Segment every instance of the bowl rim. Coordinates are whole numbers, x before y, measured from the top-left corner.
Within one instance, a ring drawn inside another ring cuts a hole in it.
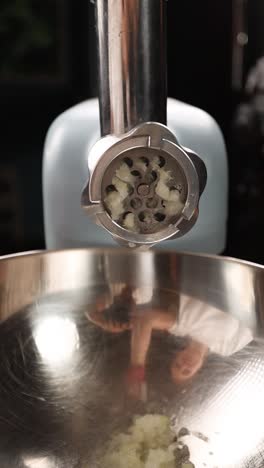
[[[120,255],[133,255],[137,256],[152,255],[156,256],[161,255],[173,255],[179,257],[186,257],[203,258],[219,262],[224,261],[230,263],[234,263],[243,266],[248,266],[251,268],[259,270],[264,270],[264,266],[258,263],[236,258],[231,256],[204,253],[200,252],[180,251],[169,249],[150,249],[143,251],[116,246],[97,247],[90,246],[90,247],[51,249],[44,249],[40,250],[26,251],[0,256],[0,263],[8,261],[13,261],[22,258],[22,259],[36,257],[53,255],[61,253],[86,253],[95,253]]]

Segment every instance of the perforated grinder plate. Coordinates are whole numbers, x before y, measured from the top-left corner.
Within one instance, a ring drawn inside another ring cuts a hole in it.
[[[158,232],[177,222],[181,214],[187,198],[187,185],[186,178],[179,164],[173,157],[162,151],[144,148],[135,148],[124,153],[116,158],[108,167],[104,175],[102,183],[102,198],[106,211],[115,223],[129,231],[141,234],[150,234]]]

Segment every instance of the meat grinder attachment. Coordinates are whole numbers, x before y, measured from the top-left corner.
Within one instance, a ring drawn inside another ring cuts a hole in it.
[[[131,247],[150,247],[162,241],[182,236],[192,228],[197,219],[198,213],[199,200],[206,183],[206,168],[200,157],[188,149],[181,147],[172,132],[163,124],[149,122],[139,125],[120,137],[110,135],[103,138],[96,143],[90,152],[88,158],[88,165],[90,176],[82,195],[82,205],[97,224],[106,229],[119,244]]]
[[[96,0],[95,7],[98,43],[99,102],[100,106],[101,139],[93,146],[88,155],[89,179],[82,195],[82,205],[98,224],[108,231],[116,241],[123,245],[133,247],[148,247],[165,240],[181,236],[190,230],[197,218],[199,199],[206,183],[206,169],[201,159],[191,151],[181,147],[174,135],[167,127],[166,40],[166,0]]]

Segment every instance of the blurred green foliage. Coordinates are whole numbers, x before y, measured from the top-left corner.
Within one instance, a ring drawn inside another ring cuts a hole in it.
[[[56,66],[58,50],[56,50],[57,44],[57,31],[58,11],[55,0],[1,0],[0,9],[0,78],[39,75],[52,73],[56,72]]]

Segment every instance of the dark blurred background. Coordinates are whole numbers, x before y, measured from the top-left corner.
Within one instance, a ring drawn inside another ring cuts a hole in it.
[[[44,248],[41,174],[43,143],[49,126],[56,116],[71,106],[97,94],[96,50],[94,18],[94,5],[88,0],[0,0],[0,116],[1,122],[0,155],[0,254]],[[264,263],[264,165],[264,147],[261,139],[264,134],[264,82],[263,65],[255,69],[256,62],[264,55],[264,1],[259,0],[168,0],[168,79],[169,95],[207,110],[217,121],[223,130],[228,149],[230,172],[230,208],[226,254],[258,262]],[[250,85],[246,85],[250,73]]]

